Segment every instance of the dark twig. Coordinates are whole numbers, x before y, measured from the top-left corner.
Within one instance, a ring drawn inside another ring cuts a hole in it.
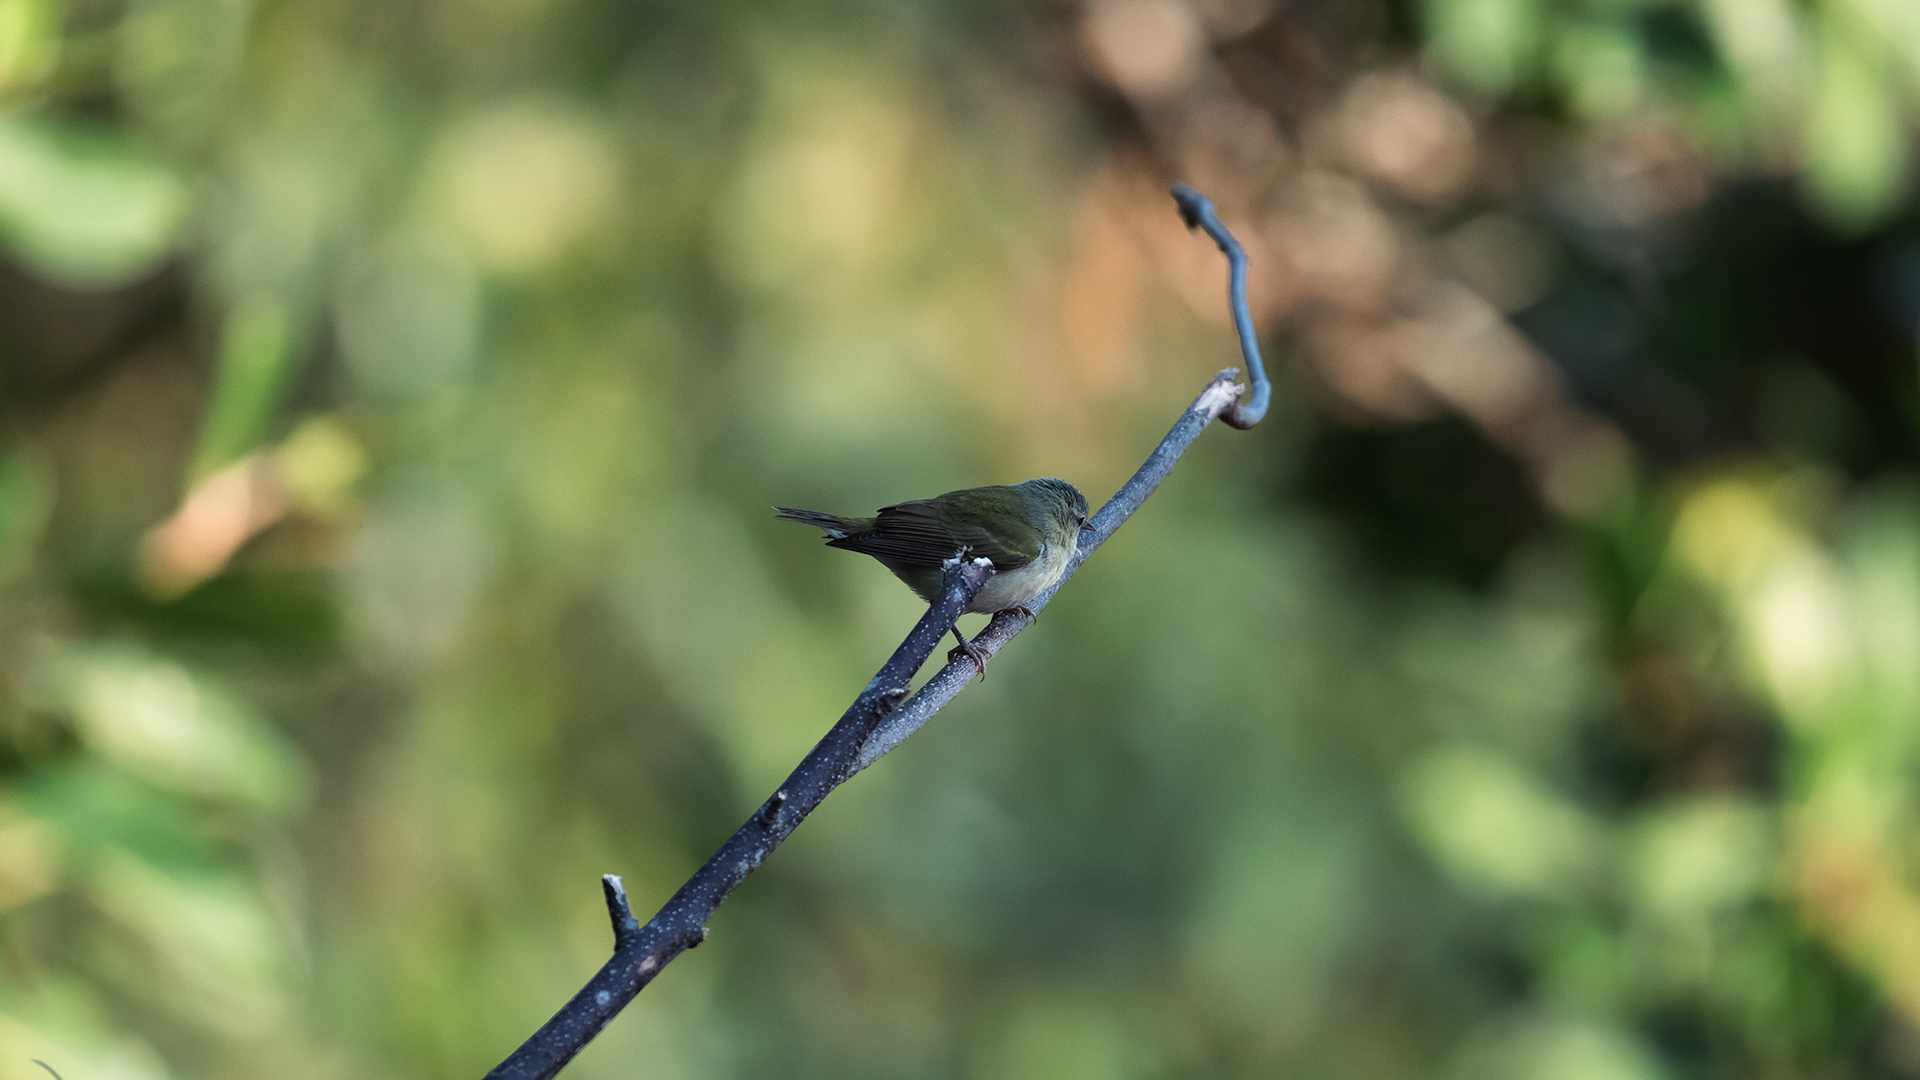
[[[1220,417],[1225,423],[1242,430],[1250,429],[1264,418],[1270,402],[1270,385],[1265,371],[1247,298],[1247,259],[1242,247],[1219,220],[1209,199],[1185,183],[1177,183],[1170,192],[1188,229],[1201,228],[1213,239],[1228,259],[1230,267],[1229,302],[1252,389],[1246,400],[1232,405]]]
[[[993,571],[989,561],[957,558],[950,563],[940,604],[934,604],[859,697],[781,786],[735,834],[644,926],[635,921],[618,877],[603,876],[603,887],[617,942],[612,958],[547,1024],[487,1076],[495,1080],[551,1078],[674,957],[705,940],[707,920],[722,901],[836,787],[853,774],[861,746],[884,717],[905,697],[910,681]]]
[[[620,878],[604,875],[603,887],[616,938],[614,957],[544,1027],[488,1075],[489,1080],[528,1080],[552,1077],[674,957],[704,940],[706,921],[724,898],[837,786],[890,751],[966,687],[979,668],[965,655],[952,660],[903,705],[910,679],[992,572],[986,561],[957,558],[949,566],[944,593],[844,715],[785,783],[644,927],[633,918]],[[1026,602],[1026,612],[1001,611],[973,641],[987,658],[1027,626],[1089,555],[1141,506],[1203,429],[1217,417],[1243,429],[1257,424],[1266,411],[1269,392],[1245,299],[1245,255],[1204,196],[1181,184],[1173,192],[1188,226],[1204,227],[1226,253],[1233,269],[1230,299],[1254,385],[1249,403],[1235,404],[1243,390],[1229,368],[1209,383],[1135,475],[1103,506],[1079,535],[1075,556],[1058,584]]]

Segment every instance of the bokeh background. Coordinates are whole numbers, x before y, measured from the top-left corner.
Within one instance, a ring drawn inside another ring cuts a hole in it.
[[[1103,501],[1234,348],[1218,252],[1179,226],[1166,185],[1202,186],[1252,251],[1254,304],[1276,369],[1277,407],[1256,432],[1209,430],[1165,486],[976,686],[908,745],[835,795],[570,1070],[571,1077],[1121,1080],[1233,1077],[1627,1080],[1920,1076],[1920,221],[1910,200],[1920,93],[1920,5],[1908,0],[466,0],[0,0],[0,1080],[39,1077],[38,1056],[72,1079],[477,1077],[549,1016],[611,948],[596,876],[617,871],[649,912],[774,788],[913,623],[919,604],[885,572],[769,515],[774,503],[852,513],[953,488],[1056,473]]]

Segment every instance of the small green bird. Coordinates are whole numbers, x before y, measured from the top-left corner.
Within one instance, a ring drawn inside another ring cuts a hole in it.
[[[819,527],[828,534],[826,545],[872,555],[930,604],[938,602],[944,578],[944,563],[965,547],[970,557],[990,559],[996,571],[966,609],[969,614],[1016,610],[1032,616],[1023,604],[1060,580],[1074,552],[1078,532],[1088,527],[1088,504],[1079,490],[1067,482],[1051,477],[1028,480],[1014,485],[970,488],[881,508],[875,518],[852,518],[813,511],[775,507],[779,518]],[[984,671],[985,657],[954,625],[953,632],[962,650]]]

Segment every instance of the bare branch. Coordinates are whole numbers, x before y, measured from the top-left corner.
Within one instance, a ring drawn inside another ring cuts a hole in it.
[[[854,703],[779,788],[703,867],[644,925],[636,924],[618,877],[603,876],[603,886],[617,941],[613,956],[579,993],[510,1057],[487,1075],[494,1080],[528,1080],[552,1077],[673,958],[706,939],[706,921],[723,900],[764,860],[833,789],[853,774],[860,749],[881,720],[905,697],[912,678],[993,571],[989,560],[956,558],[948,568],[941,602],[934,604]]]
[[[891,750],[964,689],[978,669],[970,657],[953,658],[904,705],[911,679],[993,571],[989,560],[957,557],[948,564],[943,593],[850,708],[780,787],[713,857],[643,926],[633,916],[620,878],[604,875],[603,889],[615,936],[615,954],[587,985],[514,1054],[488,1074],[489,1080],[543,1080],[554,1076],[674,957],[705,940],[707,920],[721,902],[832,790]],[[1172,193],[1190,227],[1203,227],[1228,256],[1232,269],[1230,301],[1254,388],[1248,403],[1237,402],[1243,391],[1229,368],[1209,383],[1133,477],[1099,511],[1080,534],[1074,556],[1060,582],[1024,605],[1036,615],[1086,559],[1142,505],[1204,428],[1218,417],[1243,430],[1257,424],[1265,413],[1270,392],[1245,299],[1245,253],[1215,215],[1211,202],[1192,189],[1179,184]],[[1003,610],[972,642],[988,658],[1032,621],[1029,614]]]

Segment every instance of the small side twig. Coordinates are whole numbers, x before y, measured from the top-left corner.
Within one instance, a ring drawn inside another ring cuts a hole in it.
[[[603,875],[603,889],[616,940],[613,958],[553,1018],[488,1076],[489,1080],[546,1080],[554,1075],[673,958],[706,939],[706,921],[724,898],[836,787],[898,745],[969,684],[978,669],[973,658],[954,658],[904,703],[911,679],[993,571],[987,559],[966,559],[964,551],[948,564],[943,594],[844,715],[784,783],[701,869],[643,926],[633,916],[620,878]],[[1172,191],[1187,225],[1206,229],[1229,259],[1232,270],[1229,299],[1253,388],[1246,402],[1232,369],[1220,372],[1202,391],[1134,476],[1101,509],[1080,534],[1072,561],[1058,583],[1025,604],[1029,613],[1000,612],[972,642],[989,658],[1030,623],[1085,560],[1142,505],[1204,428],[1217,417],[1242,430],[1256,425],[1266,413],[1270,392],[1246,300],[1244,251],[1219,221],[1209,200],[1183,184]]]

